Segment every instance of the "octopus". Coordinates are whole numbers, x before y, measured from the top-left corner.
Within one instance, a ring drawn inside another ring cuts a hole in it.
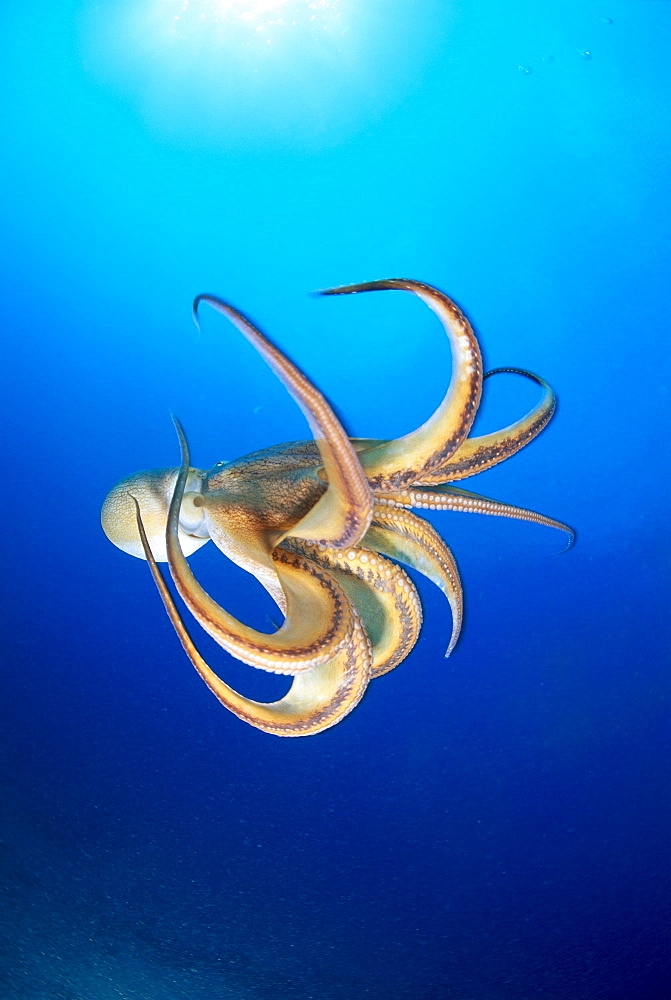
[[[285,737],[313,735],[337,724],[357,706],[371,682],[397,667],[414,648],[423,622],[417,588],[402,565],[425,576],[442,591],[450,607],[452,627],[446,657],[455,648],[463,619],[463,594],[455,558],[432,524],[411,511],[460,511],[515,518],[564,530],[573,541],[573,531],[566,525],[534,511],[496,501],[461,488],[458,483],[511,457],[540,433],[552,417],[557,400],[545,380],[521,368],[500,368],[484,373],[479,344],[469,321],[447,294],[415,280],[389,279],[328,289],[320,294],[339,295],[401,289],[418,296],[440,318],[451,348],[452,370],[445,398],[423,426],[395,440],[350,438],[324,395],[245,315],[215,295],[199,295],[192,306],[195,322],[203,304],[227,318],[246,337],[300,405],[314,438],[275,445],[205,471],[192,467],[186,438],[178,420],[174,419],[181,452],[179,468],[144,470],[117,483],[104,501],[101,519],[106,536],[123,551],[147,561],[168,615],[192,665],[219,701],[237,717],[265,732]],[[186,558],[210,540],[234,563],[256,577],[284,615],[281,625],[268,633],[251,628],[221,607],[197,581]],[[224,682],[201,656],[159,567],[166,561],[177,593],[196,622],[227,652],[251,667],[292,677],[286,695],[270,704],[249,699]],[[497,432],[468,436],[481,400],[483,380],[506,371],[538,384],[542,398],[525,416]]]

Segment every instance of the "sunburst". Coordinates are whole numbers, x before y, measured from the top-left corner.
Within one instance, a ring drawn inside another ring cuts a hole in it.
[[[165,5],[173,9],[171,13],[175,31],[187,31],[198,26],[206,26],[212,30],[222,30],[237,24],[268,38],[275,31],[300,26],[328,30],[336,25],[340,16],[339,0],[164,0]]]

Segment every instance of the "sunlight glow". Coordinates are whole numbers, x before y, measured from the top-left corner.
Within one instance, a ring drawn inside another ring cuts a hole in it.
[[[216,31],[223,31],[234,25],[243,25],[270,42],[276,31],[301,26],[326,30],[337,26],[340,17],[339,0],[162,0],[165,7],[170,8],[174,33],[187,33],[197,27],[204,27]]]
[[[410,3],[399,0],[99,0],[82,6],[83,10],[79,29],[87,71],[95,81],[123,100],[123,112],[136,117],[141,128],[157,142],[173,144],[186,151],[206,151],[226,157],[245,156],[255,167],[277,153],[315,153],[340,148],[384,122],[415,91],[427,65],[446,42],[447,33],[437,13],[451,6],[443,0]],[[309,171],[301,182],[310,189]]]

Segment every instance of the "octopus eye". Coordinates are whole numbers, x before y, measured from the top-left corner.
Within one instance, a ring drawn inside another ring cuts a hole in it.
[[[166,535],[168,513],[178,471],[174,469],[146,470],[128,477],[115,485],[105,499],[101,514],[102,527],[108,539],[120,549],[143,560],[145,556],[137,526],[136,511],[133,498],[137,500],[151,549],[157,562],[167,562]],[[203,472],[191,468],[187,482],[187,490],[180,509],[179,536],[184,555],[190,555],[203,545],[210,537],[205,525],[202,493]]]

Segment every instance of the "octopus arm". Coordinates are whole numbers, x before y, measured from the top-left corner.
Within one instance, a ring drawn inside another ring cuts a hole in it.
[[[199,305],[203,301],[228,318],[255,348],[283,383],[304,412],[314,436],[322,461],[328,488],[314,506],[286,535],[333,546],[355,545],[363,537],[371,519],[373,502],[368,482],[350,440],[325,397],[287,357],[276,347],[241,313],[223,300],[210,295],[200,295],[195,300],[193,309],[196,320]]]
[[[547,382],[538,376],[525,370],[513,368],[500,368],[486,372],[485,378],[502,373],[518,374],[537,383],[543,390],[541,399],[523,418],[496,432],[466,439],[448,461],[429,473],[418,478],[417,483],[429,485],[464,479],[490,468],[512,456],[537,436],[549,422],[556,408],[556,398],[552,389]]]
[[[457,641],[463,618],[463,594],[456,562],[449,548],[431,525],[407,510],[387,506],[383,503],[376,502],[371,526],[364,540],[364,545],[404,563],[424,575],[443,591],[450,606],[452,617],[452,633],[445,655],[450,655]]]
[[[414,293],[436,313],[442,322],[450,343],[453,361],[453,372],[446,395],[435,413],[418,429],[398,439],[379,443],[372,442],[369,450],[359,450],[359,459],[374,490],[384,485],[403,486],[422,480],[444,465],[466,439],[479,405],[482,383],[482,360],[477,340],[469,322],[454,302],[443,293],[421,282],[402,279],[388,279],[326,290],[320,294],[335,295],[390,289],[405,290]]]
[[[137,510],[138,527],[152,575],[169,617],[188,656],[196,670],[219,701],[234,714],[256,728],[280,736],[306,736],[320,732],[336,724],[356,706],[363,695],[370,677],[371,655],[369,641],[356,613],[352,611],[353,623],[349,638],[335,656],[293,678],[289,693],[274,703],[262,703],[245,697],[221,680],[200,654],[189,634],[150,549],[143,526],[138,505]]]
[[[466,512],[473,512],[522,520],[558,529],[567,533],[569,540],[567,548],[571,547],[575,539],[575,532],[570,526],[535,511],[511,505],[447,484],[427,487],[418,484],[413,489],[397,491],[382,491],[376,495],[376,510],[379,503],[395,506],[410,507],[431,510],[450,510]]]
[[[189,451],[180,423],[175,422],[181,448],[182,460],[168,514],[166,545],[170,571],[178,591],[190,611],[203,628],[227,651],[247,664],[273,672],[294,674],[330,660],[351,638],[356,616],[344,593],[335,580],[310,561],[281,550],[273,549],[272,556],[279,581],[286,598],[286,615],[284,623],[274,634],[261,633],[243,624],[218,605],[198,583],[182,551],[178,533],[179,513],[189,468]]]
[[[410,652],[418,639],[422,621],[422,611],[419,597],[413,583],[401,567],[368,548],[354,547],[341,550],[310,546],[304,543],[288,541],[282,545],[309,558],[325,569],[336,579],[359,614],[372,646],[372,677],[378,677],[394,669]]]

